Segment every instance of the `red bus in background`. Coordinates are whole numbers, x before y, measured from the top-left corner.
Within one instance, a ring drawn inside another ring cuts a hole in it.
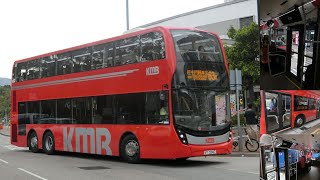
[[[33,152],[37,152],[42,148],[47,154],[51,154],[55,151],[65,151],[120,156],[126,161],[136,163],[142,158],[175,159],[185,159],[189,157],[231,153],[232,149],[230,130],[230,122],[226,121],[226,105],[229,81],[227,63],[222,43],[217,35],[193,28],[176,28],[156,27],[111,38],[14,62],[12,84],[11,143],[18,146],[27,147]]]
[[[260,91],[261,99],[261,106],[260,129],[260,134],[269,134],[278,132],[288,128],[293,128],[302,126],[305,123],[319,118],[319,103],[320,95],[318,91],[306,90],[275,90],[271,91]]]

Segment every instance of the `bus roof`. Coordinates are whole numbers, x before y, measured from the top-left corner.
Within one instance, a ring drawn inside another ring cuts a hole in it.
[[[136,31],[135,31],[117,36],[105,39],[92,42],[64,49],[51,52],[39,55],[17,60],[13,63],[22,62],[23,62],[36,59],[45,57],[50,56],[55,54],[59,54],[84,48],[89,46],[93,46],[99,44],[115,41],[122,39],[129,38],[137,35],[146,33],[154,31],[162,31],[162,32],[170,30],[195,30],[200,31],[207,32],[207,31],[191,27],[171,27],[159,26],[158,26],[150,28]],[[213,33],[211,34],[218,35],[214,33]]]

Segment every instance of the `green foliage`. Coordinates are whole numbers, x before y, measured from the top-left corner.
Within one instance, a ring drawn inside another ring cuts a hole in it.
[[[234,127],[237,126],[237,115],[236,115],[232,117],[231,118],[232,122],[232,126]],[[245,124],[245,120],[243,112],[241,115],[240,113],[240,124],[241,126]]]
[[[237,31],[233,26],[231,26],[227,33],[228,36],[232,39],[234,39]]]
[[[244,77],[244,83],[251,84],[256,81],[260,79],[260,63],[258,59],[259,55],[259,28],[257,24],[253,23],[248,26],[238,30],[234,29],[232,25],[228,31],[228,35],[235,43],[231,46],[226,46],[225,49],[230,69],[234,69],[236,68],[241,69]]]
[[[9,118],[10,116],[10,107],[11,109],[10,102],[10,86],[8,85],[4,86],[0,86],[0,118],[3,119],[1,118],[5,117],[5,112]]]

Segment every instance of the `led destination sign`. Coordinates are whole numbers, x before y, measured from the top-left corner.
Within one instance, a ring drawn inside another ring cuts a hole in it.
[[[217,73],[213,71],[199,70],[187,70],[187,79],[191,80],[202,81],[214,81],[218,80],[218,75]]]

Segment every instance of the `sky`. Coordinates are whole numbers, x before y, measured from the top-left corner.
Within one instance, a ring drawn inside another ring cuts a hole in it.
[[[126,30],[126,0],[35,0],[9,0],[0,2],[0,77],[11,78],[12,65],[14,61],[54,51],[120,35]],[[129,0],[129,6],[130,28],[132,28],[179,14],[210,6],[225,2],[223,0]]]

